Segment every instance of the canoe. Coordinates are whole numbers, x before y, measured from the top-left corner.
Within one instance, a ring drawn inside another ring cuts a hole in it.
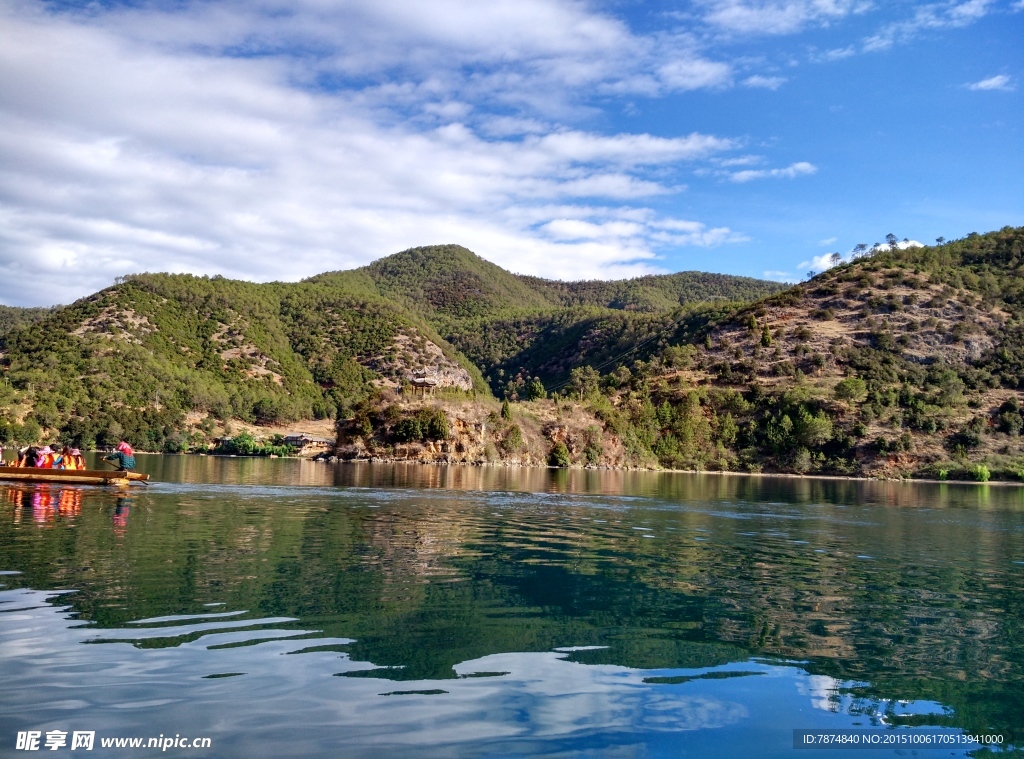
[[[67,470],[0,466],[0,480],[48,483],[87,484],[107,485],[112,484],[127,484],[133,481],[148,481],[150,475],[136,472],[127,472],[112,470]]]

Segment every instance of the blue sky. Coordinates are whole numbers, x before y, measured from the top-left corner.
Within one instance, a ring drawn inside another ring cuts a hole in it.
[[[883,240],[887,233],[925,242],[1024,223],[1022,115],[1024,0],[948,0],[937,2],[846,0],[692,0],[688,2],[570,2],[563,0],[433,0],[217,0],[128,3],[71,3],[0,0],[0,304],[47,305],[83,297],[131,271],[172,271],[266,280],[295,280],[326,270],[350,268],[417,244],[460,243],[510,270],[561,279],[606,278],[693,269],[798,280],[830,254]]]

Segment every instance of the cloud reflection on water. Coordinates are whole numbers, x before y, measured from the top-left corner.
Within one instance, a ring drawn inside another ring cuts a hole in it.
[[[833,678],[811,675],[795,665],[750,661],[697,670],[643,670],[607,664],[584,664],[571,660],[572,650],[496,653],[455,665],[455,679],[391,682],[379,677],[332,677],[375,666],[351,660],[343,648],[351,639],[319,637],[310,648],[311,630],[272,628],[289,620],[252,619],[264,629],[236,630],[237,619],[218,624],[199,614],[194,625],[185,614],[164,628],[102,630],[103,639],[121,641],[96,645],[98,628],[75,625],[66,608],[43,603],[55,594],[26,590],[0,590],[0,608],[18,609],[0,616],[0,671],[9,687],[0,725],[5,735],[16,729],[95,729],[99,736],[171,733],[212,736],[218,756],[317,756],[344,751],[345,756],[418,756],[587,754],[664,755],[673,746],[700,753],[717,744],[721,755],[786,755],[793,727],[848,727],[851,719],[830,700],[843,684]],[[741,672],[766,676],[714,677],[664,685],[643,683],[648,676]],[[137,648],[155,634],[169,637],[186,632],[200,635],[171,648]]]

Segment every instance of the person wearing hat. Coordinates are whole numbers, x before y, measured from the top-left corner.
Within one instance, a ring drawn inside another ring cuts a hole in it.
[[[133,470],[136,464],[132,447],[126,441],[121,441],[117,447],[117,450],[112,454],[104,457],[104,461],[110,461],[115,463],[119,471],[129,471]]]
[[[38,450],[34,466],[37,468],[45,468],[49,469],[54,467],[55,451],[48,445]]]

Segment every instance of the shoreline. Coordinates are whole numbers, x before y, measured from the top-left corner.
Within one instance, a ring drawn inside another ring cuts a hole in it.
[[[142,451],[136,451],[136,455],[153,456],[196,456],[216,458],[291,460],[330,464],[399,464],[425,466],[450,466],[515,468],[578,471],[605,471],[703,475],[814,480],[872,482],[903,482],[937,484],[950,484],[980,486],[986,485],[1024,487],[1024,482],[1008,480],[990,480],[983,482],[972,480],[905,477],[880,477],[845,475],[811,474],[807,475],[781,472],[751,472],[712,470],[690,470],[658,468],[597,466],[582,466],[556,467],[548,465],[479,461],[432,461],[416,459],[371,458],[337,459],[330,461],[328,457],[282,456],[247,456],[235,454],[218,454],[203,452],[173,453]],[[89,453],[102,453],[105,451],[93,450]]]
[[[452,466],[517,468],[560,471],[629,472],[659,474],[680,474],[815,480],[867,482],[890,482],[967,485],[976,486],[996,485],[1003,486],[1024,487],[1024,482],[1005,480],[990,480],[983,482],[973,480],[951,479],[943,480],[928,478],[898,477],[880,477],[814,474],[808,475],[779,472],[751,472],[712,470],[657,469],[637,467],[589,466],[572,465],[567,467],[558,467],[547,465],[515,464],[498,462],[440,461],[382,458],[337,459],[333,461],[323,458],[306,460],[334,464],[399,464],[423,466]]]
[[[750,472],[719,470],[693,470],[657,468],[571,465],[567,467],[557,467],[549,465],[480,461],[435,461],[431,460],[382,458],[377,457],[344,459],[339,457],[277,456],[249,456],[234,454],[217,454],[205,452],[169,453],[162,452],[136,451],[136,455],[151,456],[195,456],[213,458],[284,460],[328,464],[348,464],[352,465],[373,464],[424,466],[442,466],[512,468],[539,470],[591,472],[626,472],[656,474],[678,474],[787,479],[863,482],[889,482],[983,486],[1024,487],[1024,482],[1008,480],[991,480],[980,482],[975,480],[902,477],[880,477],[845,475],[805,474],[778,472]],[[93,450],[89,453],[102,453],[105,451]]]

